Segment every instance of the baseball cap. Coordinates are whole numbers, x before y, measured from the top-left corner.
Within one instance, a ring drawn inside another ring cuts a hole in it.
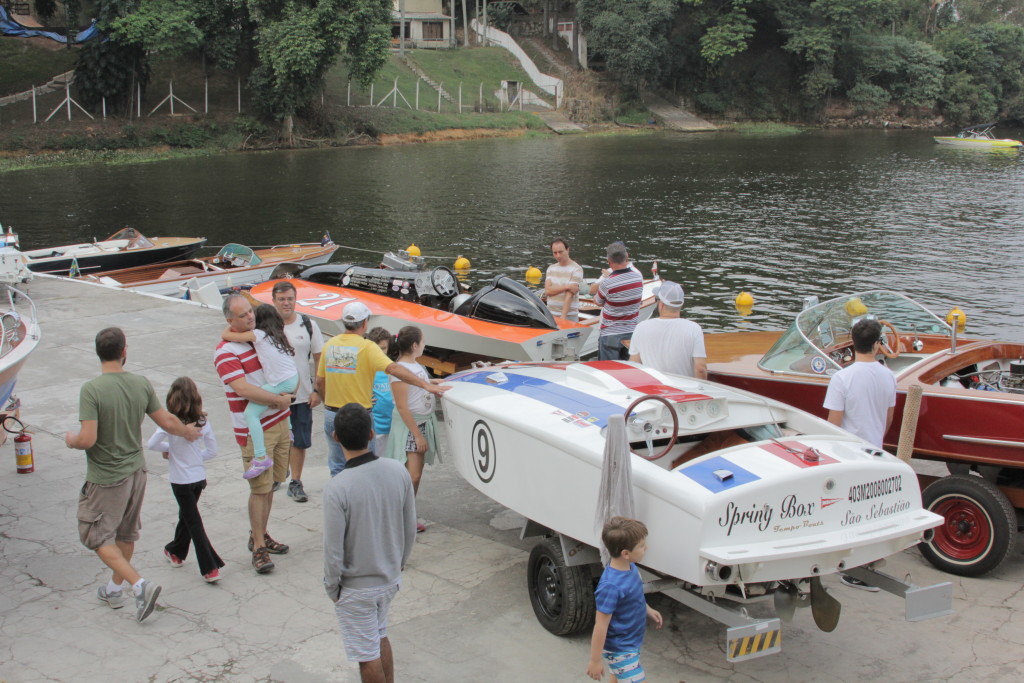
[[[342,321],[351,323],[361,322],[369,318],[371,311],[365,304],[357,301],[348,304],[343,308]]]
[[[675,308],[682,308],[684,301],[684,291],[682,286],[676,283],[669,281],[665,281],[660,286],[654,289],[654,293],[661,302],[668,306]]]

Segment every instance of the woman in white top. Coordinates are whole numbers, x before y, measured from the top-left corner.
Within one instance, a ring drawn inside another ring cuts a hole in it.
[[[194,548],[201,574],[206,581],[211,583],[220,580],[219,569],[225,565],[209,542],[198,508],[198,500],[206,485],[205,461],[216,456],[218,452],[215,436],[202,408],[202,400],[195,382],[188,377],[180,377],[173,382],[166,398],[167,409],[184,423],[200,425],[202,438],[191,442],[182,437],[171,435],[159,427],[150,439],[146,448],[162,453],[169,465],[168,477],[179,508],[179,515],[174,539],[163,548],[166,559],[175,567],[181,567],[188,554],[190,542]]]
[[[232,342],[247,342],[253,344],[263,370],[266,383],[260,388],[275,394],[294,393],[298,383],[298,371],[294,359],[294,351],[285,334],[283,318],[273,305],[261,304],[255,311],[255,329],[250,332],[234,332],[228,326],[221,335],[224,340]],[[243,412],[253,446],[254,455],[250,467],[242,476],[247,479],[254,478],[273,466],[273,460],[267,456],[260,417],[269,407],[250,401]]]
[[[390,374],[391,388],[395,404],[386,456],[404,462],[410,474],[415,492],[418,488],[425,462],[433,465],[435,454],[440,462],[436,438],[435,397],[422,388],[407,384]],[[442,383],[441,379],[430,379],[425,368],[415,360],[422,355],[425,345],[422,331],[416,326],[405,326],[398,332],[394,345],[397,355],[396,361],[423,379],[434,384]],[[418,530],[422,531],[422,524],[417,524]]]

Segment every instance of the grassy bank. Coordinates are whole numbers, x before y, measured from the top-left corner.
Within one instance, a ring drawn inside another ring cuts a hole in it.
[[[60,105],[64,92],[38,96],[35,111],[31,101],[22,101],[0,108],[0,171],[94,163],[120,164],[281,146],[277,124],[260,121],[252,111],[246,84],[233,74],[204,74],[200,62],[186,59],[155,64],[149,86],[130,117],[90,118],[74,109],[70,122]],[[295,121],[299,146],[333,146],[493,136],[547,130],[541,121],[529,112],[498,112],[497,91],[502,80],[529,80],[507,52],[497,47],[468,50],[407,51],[407,59],[444,86],[457,102],[442,99],[438,112],[438,93],[394,54],[369,88],[363,89],[351,83],[343,63],[329,71],[319,101],[314,101],[308,116]],[[0,56],[0,96],[20,92],[73,67],[74,51],[44,49],[28,42],[3,41]],[[173,118],[165,99],[171,89],[179,100]],[[463,82],[463,107],[458,111],[458,81]],[[481,88],[485,106],[479,107]]]

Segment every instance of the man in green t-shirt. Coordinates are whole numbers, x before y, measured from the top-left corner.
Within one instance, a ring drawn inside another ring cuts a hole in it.
[[[122,582],[128,580],[136,597],[137,619],[141,623],[153,610],[161,587],[142,578],[130,563],[139,534],[142,504],[146,483],[146,470],[142,447],[141,424],[146,415],[167,432],[194,441],[202,432],[196,425],[186,425],[161,406],[149,381],[145,378],[125,371],[126,339],[122,329],[111,327],[98,332],[95,343],[102,374],[82,385],[79,403],[80,431],[66,433],[65,441],[68,448],[85,450],[87,459],[86,481],[79,495],[78,525],[81,542],[96,554],[113,572],[111,580],[97,591],[97,596],[115,610],[123,606]]]

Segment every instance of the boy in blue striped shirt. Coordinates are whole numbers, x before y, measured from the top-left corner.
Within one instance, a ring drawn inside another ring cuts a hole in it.
[[[604,670],[602,656],[618,683],[638,683],[647,680],[638,657],[645,632],[647,616],[651,618],[659,630],[663,623],[661,614],[647,605],[643,590],[643,583],[636,564],[642,561],[647,549],[647,528],[641,521],[620,517],[612,517],[602,529],[602,540],[612,558],[604,570],[595,593],[596,617],[591,646],[591,653],[587,673],[593,680],[600,680]]]

